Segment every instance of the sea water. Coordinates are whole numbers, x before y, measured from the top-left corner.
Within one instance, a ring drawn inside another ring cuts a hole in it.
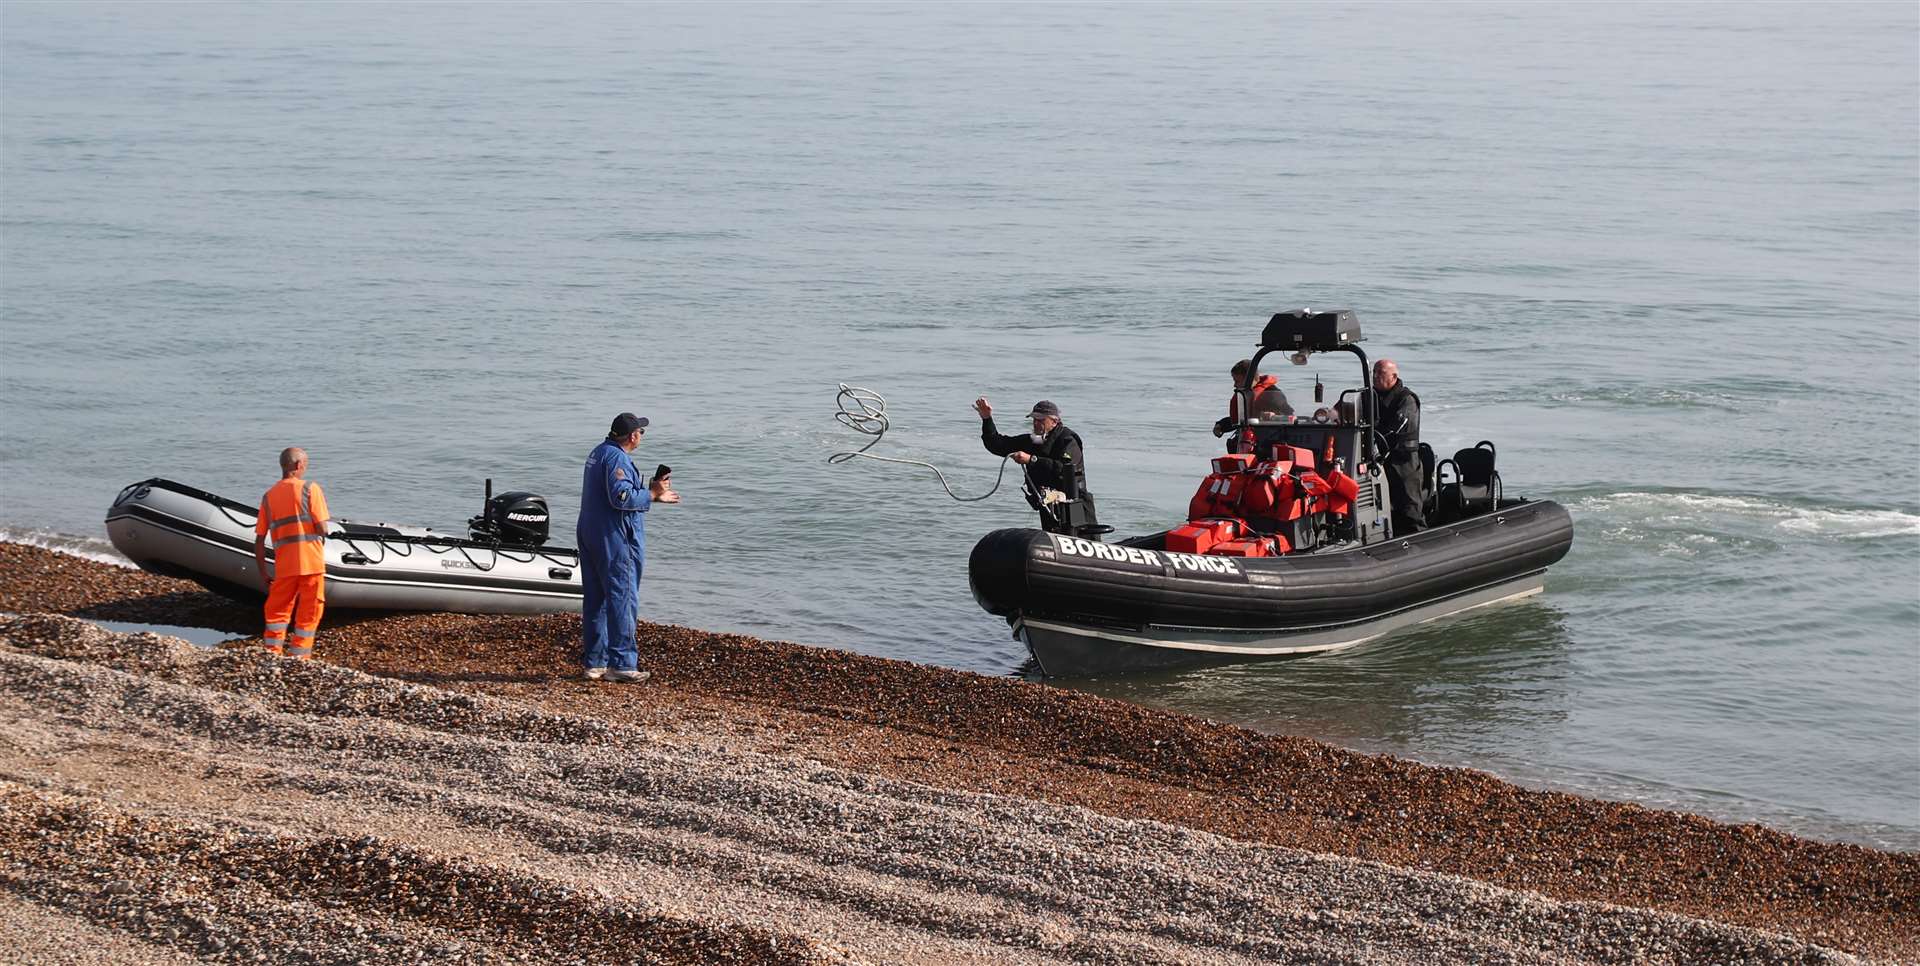
[[[1442,452],[1492,439],[1509,494],[1556,499],[1573,510],[1577,541],[1538,597],[1421,627],[1330,657],[1075,685],[1165,708],[1587,792],[1884,846],[1920,849],[1920,63],[1913,5],[1113,6],[195,5],[6,3],[0,11],[0,518],[9,535],[101,554],[105,506],[123,484],[157,474],[249,502],[273,480],[280,447],[304,445],[338,515],[459,529],[484,487],[544,492],[568,541],[582,459],[623,409],[653,419],[637,461],[670,463],[685,503],[650,513],[644,616],[999,674],[1018,670],[1023,650],[968,594],[966,552],[984,531],[1032,521],[1011,485],[981,503],[953,503],[923,468],[824,459],[866,442],[831,420],[840,381],[884,392],[895,428],[873,452],[935,461],[970,496],[994,480],[969,403],[985,393],[1013,431],[1033,400],[1053,399],[1083,439],[1103,518],[1125,535],[1177,523],[1218,442],[1206,430],[1225,408],[1228,370],[1276,309],[1355,308],[1371,355],[1393,357],[1424,403],[1424,437]],[[1358,381],[1344,355],[1280,373],[1295,401]]]

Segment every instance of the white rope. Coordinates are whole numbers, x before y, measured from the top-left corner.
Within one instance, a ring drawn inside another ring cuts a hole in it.
[[[883,396],[871,390],[840,383],[836,399],[838,410],[834,417],[845,426],[873,438],[858,450],[833,454],[826,460],[831,464],[840,464],[858,458],[901,464],[923,466],[934,471],[950,498],[960,502],[977,502],[992,496],[1000,486],[1010,457],[1004,457],[993,488],[980,496],[963,497],[955,493],[944,474],[937,466],[925,461],[870,455],[867,450],[878,444],[891,425],[885,411],[886,402]]]

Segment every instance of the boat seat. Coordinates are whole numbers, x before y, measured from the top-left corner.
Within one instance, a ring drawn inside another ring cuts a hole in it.
[[[1436,469],[1436,478],[1443,476],[1445,468],[1451,468],[1453,480],[1439,484],[1434,502],[1440,522],[1451,522],[1494,510],[1504,495],[1501,480],[1496,467],[1496,450],[1492,441],[1482,440],[1473,447],[1456,451],[1452,459],[1441,462]]]

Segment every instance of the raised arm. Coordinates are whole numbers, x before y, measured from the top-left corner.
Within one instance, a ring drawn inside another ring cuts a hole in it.
[[[999,434],[992,417],[993,409],[986,397],[982,396],[975,400],[973,407],[982,420],[982,439],[984,447],[992,454],[1004,457],[1020,451],[1033,452],[1029,436],[1012,436]]]
[[[982,418],[982,441],[985,448],[994,455],[1007,456],[1016,452],[1031,451],[1031,439],[1024,435],[1005,435],[998,433],[991,415]]]

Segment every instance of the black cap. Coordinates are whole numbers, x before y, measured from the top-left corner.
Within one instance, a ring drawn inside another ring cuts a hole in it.
[[[622,413],[613,419],[609,435],[610,439],[623,438],[638,429],[645,429],[650,423],[649,418],[637,416],[631,413]]]
[[[1033,406],[1032,411],[1028,414],[1028,418],[1035,418],[1045,416],[1060,417],[1060,408],[1054,403],[1047,400],[1041,400]]]

